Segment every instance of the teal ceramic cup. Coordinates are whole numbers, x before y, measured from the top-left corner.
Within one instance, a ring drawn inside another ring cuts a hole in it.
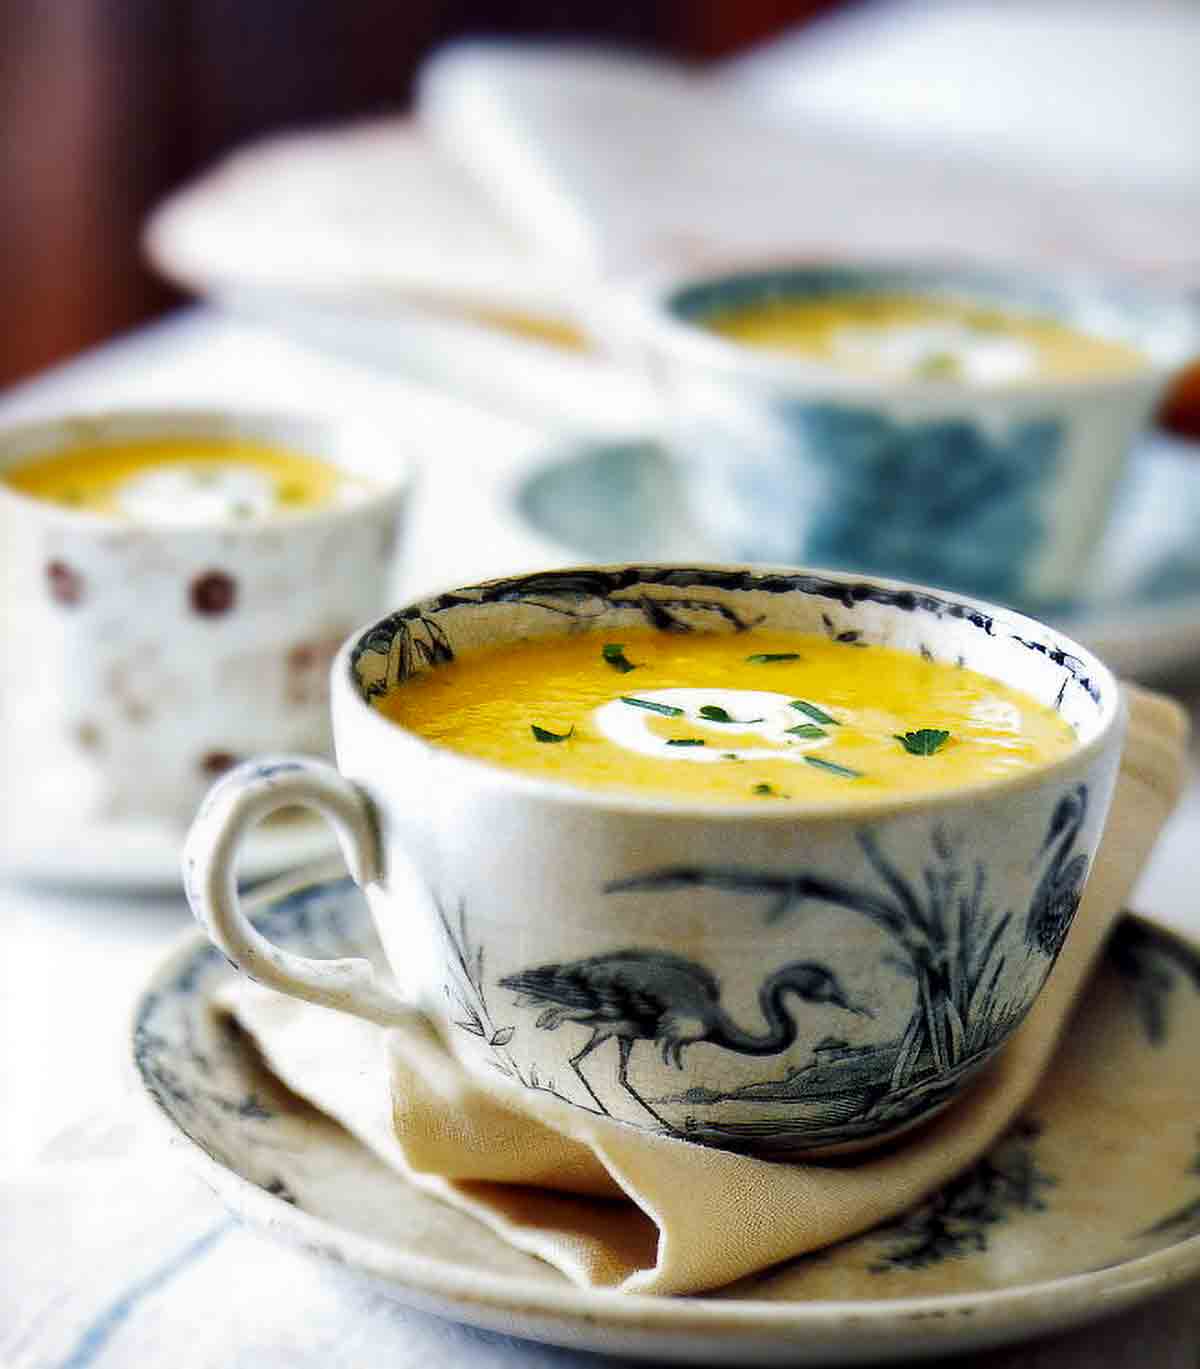
[[[608,336],[637,354],[655,376],[666,402],[669,440],[694,517],[717,554],[742,560],[804,562],[903,577],[1042,611],[1071,601],[1114,506],[1127,456],[1175,371],[1197,348],[1197,312],[1183,299],[1109,283],[1047,279],[1015,272],[906,265],[808,265],[673,280],[634,290],[608,318]],[[959,300],[993,313],[1050,319],[1088,335],[1132,345],[1145,361],[1127,372],[1061,380],[1011,366],[993,345],[982,361],[952,376],[918,364],[881,375],[856,372],[818,360],[732,341],[705,325],[728,312],[780,300],[860,299],[867,295]]]

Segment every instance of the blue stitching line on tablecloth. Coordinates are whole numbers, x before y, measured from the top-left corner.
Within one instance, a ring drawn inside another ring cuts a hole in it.
[[[228,1218],[197,1238],[151,1274],[134,1284],[87,1327],[69,1356],[61,1362],[60,1369],[83,1369],[93,1363],[97,1355],[104,1350],[113,1335],[128,1318],[142,1299],[162,1288],[188,1265],[203,1255],[235,1224],[234,1218]]]

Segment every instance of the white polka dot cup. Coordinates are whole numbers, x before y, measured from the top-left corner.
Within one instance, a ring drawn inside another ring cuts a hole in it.
[[[10,775],[20,776],[20,815],[36,822],[99,824],[151,818],[183,829],[216,776],[245,757],[273,748],[320,754],[330,751],[328,664],[353,625],[380,613],[390,597],[399,528],[411,480],[394,435],[358,419],[165,410],[70,416],[0,430],[0,471],[77,448],[163,440],[250,441],[311,457],[335,467],[354,494],[320,507],[265,515],[254,482],[232,474],[243,518],[222,519],[201,500],[187,504],[177,476],[151,470],[120,513],[95,513],[20,493],[0,477],[0,741]]]
[[[334,663],[332,692],[338,767],[284,755],[245,764],[216,783],[185,846],[185,883],[195,915],[228,958],[249,976],[288,994],[388,1024],[420,1011],[482,1079],[501,1078],[640,1128],[715,1146],[774,1155],[827,1153],[870,1145],[928,1118],[976,1079],[1029,1011],[1071,929],[1109,807],[1124,730],[1124,706],[1116,680],[1091,654],[1037,622],[983,603],[891,581],[819,572],[742,567],[633,565],[562,569],[469,586],[403,608],[351,638]],[[487,643],[594,632],[599,643],[647,625],[661,632],[743,633],[749,651],[758,624],[767,629],[828,634],[859,660],[880,644],[967,666],[1029,693],[1075,729],[1079,744],[1043,767],[938,793],[881,796],[850,808],[821,802],[710,804],[634,792],[591,790],[488,763],[431,743],[373,708],[374,699]],[[247,921],[233,880],[238,849],[257,821],[292,803],[312,807],[329,819],[369,903],[398,985],[377,978],[365,960],[313,960],[276,947]]]

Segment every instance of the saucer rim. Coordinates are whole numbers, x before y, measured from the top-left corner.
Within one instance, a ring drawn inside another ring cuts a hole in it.
[[[387,1285],[403,1304],[468,1325],[557,1346],[688,1362],[732,1362],[816,1364],[858,1364],[989,1347],[1030,1340],[1098,1320],[1179,1288],[1200,1275],[1200,1233],[1144,1255],[1095,1269],[1007,1287],[919,1297],[793,1301],[684,1295],[669,1298],[574,1285],[564,1277],[554,1285],[446,1262],[353,1231],[294,1206],[252,1182],[215,1157],[181,1127],[149,1089],[136,1059],[136,1032],[146,1008],[210,942],[199,928],[184,932],[155,963],[135,997],[127,1023],[125,1064],[141,1113],[230,1211],[260,1232]],[[251,916],[304,890],[338,886],[354,888],[340,861],[333,858],[270,882],[246,901]],[[1122,915],[1158,936],[1200,953],[1200,938],[1128,909]]]

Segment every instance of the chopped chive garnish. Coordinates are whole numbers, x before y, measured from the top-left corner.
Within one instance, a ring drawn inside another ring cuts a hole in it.
[[[844,778],[856,779],[861,777],[861,772],[848,767],[813,756],[806,755],[802,759],[809,765],[840,776]]]
[[[561,743],[573,735],[575,729],[573,725],[564,733],[556,733],[531,723],[531,731],[535,739],[540,743]]]
[[[684,709],[650,700],[646,700],[628,696],[620,696],[622,702],[630,706],[641,708],[664,716],[673,717],[683,716]]]
[[[722,753],[721,758],[726,760],[739,761],[742,759],[735,753]]]
[[[672,738],[667,740],[666,744],[669,746],[682,747],[702,747],[707,744],[703,739],[695,738]]]
[[[950,731],[939,729],[922,728],[902,734],[894,734],[895,739],[900,742],[909,755],[928,756],[940,750],[950,738]]]
[[[829,725],[840,725],[837,720],[812,703],[802,700],[792,700],[788,706],[804,714],[818,724]]]
[[[775,792],[770,784],[765,782],[755,784],[752,791],[755,795],[770,796]]]
[[[786,733],[805,739],[819,739],[827,737],[828,733],[822,728],[813,723],[804,723],[785,729]]]
[[[762,722],[762,718],[743,720],[734,719],[724,708],[716,705],[703,705],[698,710],[699,716],[709,721],[727,724],[746,725]]]
[[[800,659],[800,654],[793,652],[784,652],[780,653],[758,653],[750,655],[746,658],[747,663],[766,664],[796,661]]]
[[[625,655],[623,645],[619,643],[605,643],[602,648],[602,657],[605,662],[621,673],[628,673],[636,668],[635,664],[629,661]]]

